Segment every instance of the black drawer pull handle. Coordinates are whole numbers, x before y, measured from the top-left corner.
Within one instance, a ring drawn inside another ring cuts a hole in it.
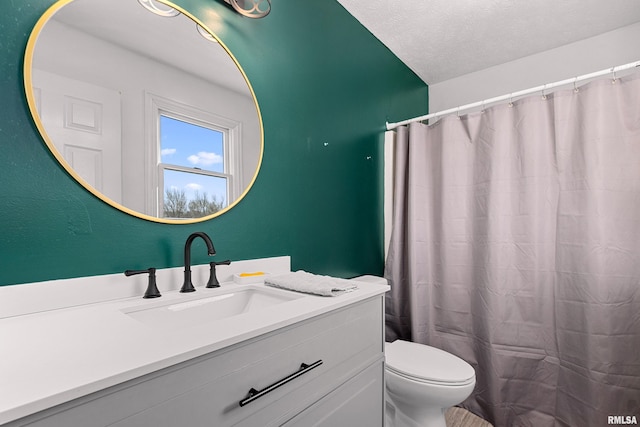
[[[299,370],[284,378],[276,382],[261,390],[257,390],[253,388],[250,389],[246,398],[240,401],[239,404],[242,407],[257,399],[300,376],[321,365],[324,361],[319,360],[309,365],[302,363]]]

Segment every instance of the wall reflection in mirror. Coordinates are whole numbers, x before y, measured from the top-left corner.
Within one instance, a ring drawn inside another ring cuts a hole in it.
[[[222,44],[183,10],[168,2],[154,2],[165,15],[152,13],[137,0],[64,0],[53,5],[36,25],[28,44],[25,60],[25,84],[29,105],[37,125],[51,151],[70,174],[89,190],[113,206],[136,216],[160,222],[187,222],[206,219],[226,211],[238,202],[250,188],[257,175],[263,152],[262,124],[257,102],[244,73]]]

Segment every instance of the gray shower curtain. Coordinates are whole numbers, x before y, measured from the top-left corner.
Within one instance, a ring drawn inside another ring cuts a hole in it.
[[[475,367],[477,378],[476,390],[462,405],[501,427],[535,426],[607,426],[611,416],[635,417],[640,424],[640,78],[636,77],[597,80],[579,88],[519,100],[512,105],[499,105],[465,117],[449,116],[430,126],[419,123],[397,129],[395,154],[393,230],[385,274],[392,287],[386,302],[387,341],[400,338],[434,346],[460,356]]]

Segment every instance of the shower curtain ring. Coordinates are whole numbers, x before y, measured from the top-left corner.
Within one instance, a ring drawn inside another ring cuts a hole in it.
[[[460,108],[458,105],[456,113],[457,114],[457,118],[460,119],[461,119],[460,112]]]
[[[574,88],[574,93],[578,93],[579,92],[579,88],[577,87],[578,77],[575,77],[574,80],[573,84]]]
[[[542,92],[542,99],[545,100],[547,99],[547,95],[545,93],[546,88],[547,84],[543,85]]]
[[[611,83],[614,84],[615,84],[617,80],[616,75],[616,69],[614,66],[611,70],[613,75],[613,79]]]
[[[508,105],[509,107],[513,107],[512,93],[511,95],[510,93],[509,97],[509,101]]]

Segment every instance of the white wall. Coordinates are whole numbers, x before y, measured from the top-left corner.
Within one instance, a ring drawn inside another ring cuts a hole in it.
[[[510,62],[472,73],[429,86],[429,112],[433,113],[494,97],[598,71],[640,60],[640,22],[604,34]]]

